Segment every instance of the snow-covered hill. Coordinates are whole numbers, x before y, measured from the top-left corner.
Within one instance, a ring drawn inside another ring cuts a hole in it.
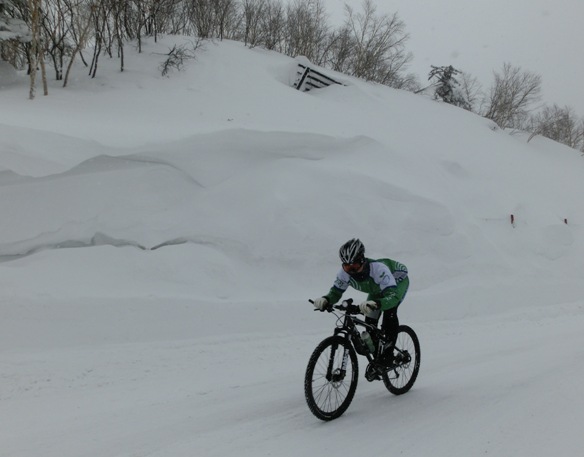
[[[127,57],[125,72],[119,73],[116,61],[104,61],[93,81],[79,67],[68,88],[51,87],[49,96],[28,101],[25,76],[12,77],[0,91],[0,352],[0,456],[118,456],[305,455],[310,452],[394,452],[403,455],[546,455],[553,451],[575,456],[584,443],[576,427],[582,417],[583,292],[584,159],[575,151],[542,138],[513,137],[477,115],[409,93],[333,74],[343,85],[306,93],[293,89],[297,60],[232,42],[208,43],[184,71],[162,78],[157,67],[177,37],[169,37]],[[363,239],[371,257],[392,256],[409,266],[412,286],[399,316],[418,330],[422,344],[422,370],[413,391],[402,397],[391,397],[382,385],[361,380],[353,405],[341,419],[323,426],[310,413],[303,400],[303,371],[312,348],[333,329],[333,318],[313,313],[307,299],[326,293],[338,268],[337,247],[353,235]]]

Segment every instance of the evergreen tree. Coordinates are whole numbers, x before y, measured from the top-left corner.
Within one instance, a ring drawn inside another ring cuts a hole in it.
[[[436,87],[434,94],[435,99],[439,98],[445,102],[469,110],[471,109],[469,101],[464,96],[460,89],[460,84],[455,76],[463,73],[461,71],[456,69],[452,65],[439,67],[431,65],[432,69],[429,74],[428,80],[436,79],[434,84]]]
[[[31,32],[25,21],[12,17],[11,12],[13,6],[9,0],[0,0],[0,42],[7,40],[16,40],[22,42],[29,42],[32,38]]]

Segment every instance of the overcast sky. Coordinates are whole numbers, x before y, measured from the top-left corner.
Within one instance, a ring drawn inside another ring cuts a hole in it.
[[[500,70],[504,61],[541,75],[543,79],[543,96],[546,103],[572,106],[579,116],[584,116],[584,23],[584,0],[375,0],[379,14],[397,12],[406,25],[410,38],[406,48],[415,55],[410,70],[419,76],[422,83],[426,80],[431,65],[451,65],[478,78],[486,89],[493,82],[493,70]],[[346,2],[356,10],[361,8],[362,0],[324,0],[331,17],[332,24],[343,20],[343,6]]]

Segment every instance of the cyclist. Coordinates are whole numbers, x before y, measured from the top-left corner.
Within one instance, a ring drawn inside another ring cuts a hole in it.
[[[365,257],[365,248],[362,242],[358,239],[353,238],[342,245],[339,251],[342,266],[330,291],[324,296],[314,300],[314,306],[321,311],[338,302],[349,286],[368,294],[367,299],[359,305],[360,310],[366,317],[366,322],[377,325],[382,312],[383,318],[381,328],[390,344],[385,349],[379,362],[389,367],[392,362],[393,348],[399,324],[397,313],[398,307],[403,301],[409,286],[408,270],[406,266],[392,259],[384,258],[375,260]]]

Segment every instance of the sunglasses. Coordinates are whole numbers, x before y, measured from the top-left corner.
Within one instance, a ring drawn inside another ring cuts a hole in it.
[[[363,262],[355,262],[353,263],[344,263],[343,262],[342,267],[345,272],[349,274],[353,274],[359,272],[359,271],[363,265]]]

